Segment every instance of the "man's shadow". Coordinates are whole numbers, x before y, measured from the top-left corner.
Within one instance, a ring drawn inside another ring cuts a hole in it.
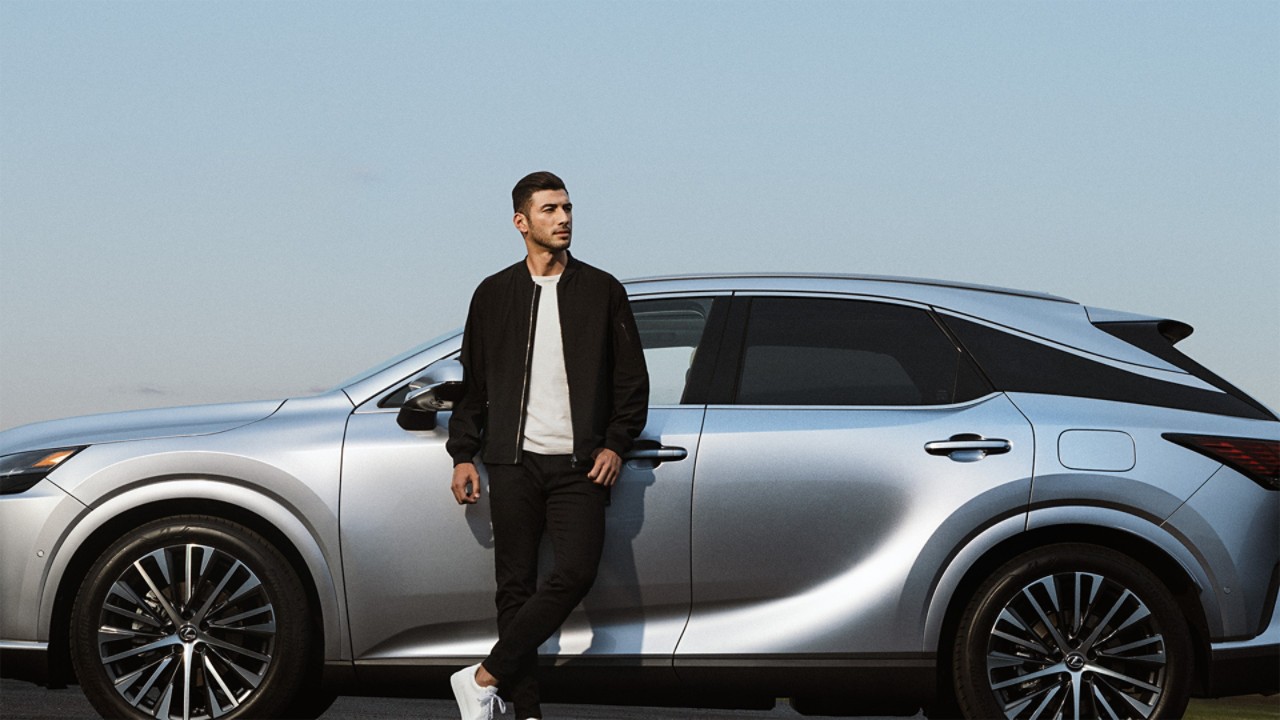
[[[591,633],[590,644],[580,655],[640,655],[642,650],[645,616],[634,544],[644,525],[645,492],[656,482],[653,462],[643,460],[628,460],[623,477],[612,488],[611,502],[606,512],[606,538],[596,582],[581,606]],[[540,583],[549,573],[553,559],[550,543],[545,538],[540,555]],[[555,634],[539,649],[542,655],[559,656],[562,630]],[[559,666],[570,666],[585,659],[575,654],[556,662]],[[572,617],[568,624],[572,633],[576,625]]]

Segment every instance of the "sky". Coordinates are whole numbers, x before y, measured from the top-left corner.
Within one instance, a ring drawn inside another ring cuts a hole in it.
[[[1049,292],[1092,305],[1183,320],[1197,329],[1179,348],[1275,409],[1280,403],[1280,7],[1276,2],[340,2],[0,2],[0,429],[40,420],[114,410],[311,394],[460,323],[477,281],[523,257],[523,244],[511,224],[510,187],[528,171],[550,169],[566,179],[575,207],[574,254],[623,278],[710,271],[842,272],[938,278]]]

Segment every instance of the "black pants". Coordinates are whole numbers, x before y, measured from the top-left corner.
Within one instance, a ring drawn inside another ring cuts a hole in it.
[[[591,464],[573,463],[569,455],[540,455],[524,452],[520,465],[487,465],[490,483],[489,494],[494,540],[499,639],[482,665],[498,679],[499,689],[513,702],[516,718],[541,717],[539,690],[536,677],[538,647],[555,633],[589,590],[596,577],[604,540],[604,517],[610,491],[585,477]],[[544,531],[550,535],[554,552],[554,568],[540,587],[537,582],[539,547]]]

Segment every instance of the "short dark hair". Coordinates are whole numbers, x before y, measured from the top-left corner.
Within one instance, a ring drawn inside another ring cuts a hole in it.
[[[527,175],[517,182],[512,191],[513,210],[517,213],[525,213],[534,193],[543,190],[566,190],[565,184],[559,177],[550,172],[544,171],[538,171]]]

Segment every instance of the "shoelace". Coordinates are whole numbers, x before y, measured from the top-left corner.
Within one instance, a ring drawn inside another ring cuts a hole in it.
[[[483,704],[488,716],[488,720],[493,720],[494,714],[494,705],[496,704],[500,713],[504,714],[507,712],[507,708],[503,700],[499,697],[497,692],[483,694],[479,700]]]

